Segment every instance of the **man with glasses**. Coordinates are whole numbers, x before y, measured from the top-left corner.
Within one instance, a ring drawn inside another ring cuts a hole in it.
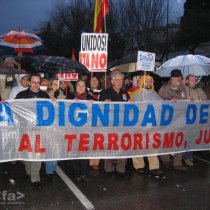
[[[50,98],[47,93],[44,92],[40,90],[41,78],[42,77],[38,74],[33,74],[30,76],[29,83],[29,87],[27,90],[21,91],[21,92],[17,94],[16,99],[20,99],[39,98]],[[40,176],[41,162],[39,161],[25,161],[25,168],[27,175],[27,180],[30,180],[34,188],[38,189],[39,191],[42,187],[40,181]]]

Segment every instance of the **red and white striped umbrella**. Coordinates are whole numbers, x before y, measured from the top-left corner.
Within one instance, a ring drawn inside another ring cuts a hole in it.
[[[17,52],[35,52],[35,51],[43,49],[43,46],[42,41],[39,37],[32,33],[28,33],[23,31],[22,32],[14,31],[10,31],[10,32],[4,35],[0,36],[0,48],[3,49],[4,49]]]

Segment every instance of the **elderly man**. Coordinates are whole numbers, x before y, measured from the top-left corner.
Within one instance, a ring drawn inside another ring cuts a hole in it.
[[[115,102],[119,101],[120,102],[124,102],[129,101],[130,98],[127,92],[122,91],[124,76],[119,70],[115,70],[110,73],[111,81],[112,86],[108,88],[100,94],[99,101],[111,102]],[[126,159],[117,159],[116,162],[116,167],[114,164],[114,160],[109,159],[105,159],[104,162],[104,169],[108,176],[113,177],[115,174],[115,170],[116,168],[117,175],[123,178],[125,177],[125,168],[127,161]]]
[[[187,98],[187,96],[186,91],[182,83],[182,74],[180,70],[179,69],[175,69],[171,71],[171,77],[168,83],[160,88],[160,89],[158,93],[161,98],[165,100],[177,101],[178,100],[186,100]],[[173,165],[174,169],[179,171],[183,172],[187,171],[187,169],[182,163],[182,153],[175,153],[174,156],[174,161]],[[163,164],[165,167],[169,167],[170,163],[170,155],[162,155],[161,158],[163,160]]]
[[[38,74],[32,74],[30,77],[29,83],[29,87],[27,90],[21,91],[21,92],[17,94],[16,99],[21,99],[38,98],[50,98],[47,93],[44,92],[40,90],[41,78],[42,77]],[[25,161],[25,167],[27,175],[27,179],[30,179],[32,184],[36,189],[40,190],[42,187],[40,181],[40,176],[41,162],[39,161],[32,161],[34,162],[29,161]]]
[[[149,75],[145,75],[140,78],[138,84],[138,89],[132,93],[131,99],[132,98],[134,98],[135,101],[141,101],[146,100],[150,101],[157,100],[161,100],[161,99],[154,89],[154,82],[153,78]],[[160,170],[160,166],[158,157],[156,156],[149,156],[147,157],[149,164],[149,170],[151,175],[157,176],[162,174],[162,171]],[[144,169],[145,166],[144,159],[143,157],[135,157],[133,158],[132,159],[134,168],[135,168],[137,174],[142,174],[145,172]]]

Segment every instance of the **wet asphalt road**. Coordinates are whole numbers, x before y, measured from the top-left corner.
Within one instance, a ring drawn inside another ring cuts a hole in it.
[[[185,173],[177,172],[170,168],[164,170],[164,174],[162,178],[152,177],[147,173],[143,175],[138,175],[133,171],[131,161],[129,161],[127,167],[128,177],[124,179],[118,177],[110,178],[105,175],[103,169],[103,163],[101,160],[100,171],[90,171],[90,182],[78,181],[75,180],[71,169],[71,161],[63,161],[59,162],[59,176],[56,172],[55,177],[47,178],[44,172],[44,164],[42,165],[41,176],[43,186],[42,190],[38,191],[32,188],[31,184],[25,180],[25,173],[24,166],[20,161],[15,164],[5,163],[0,163],[0,209],[10,209],[14,210],[31,209],[58,209],[62,210],[66,209],[79,210],[87,209],[108,210],[138,210],[142,209],[155,210],[168,210],[172,209],[176,210],[187,209],[210,209],[210,157],[209,153],[201,152],[196,154],[203,160],[195,158],[195,166]],[[63,170],[65,176],[64,180],[60,177]]]

